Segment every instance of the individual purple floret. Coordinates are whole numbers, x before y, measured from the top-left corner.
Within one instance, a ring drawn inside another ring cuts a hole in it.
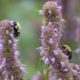
[[[38,71],[32,78],[32,80],[44,80],[42,78],[42,74]]]
[[[14,28],[15,26],[18,27],[20,26],[16,23],[15,25],[14,22],[15,21],[7,20],[2,20],[0,23],[0,80],[23,80],[24,68],[19,59],[19,52],[17,48],[16,41],[17,43],[17,40],[14,34],[15,32]]]

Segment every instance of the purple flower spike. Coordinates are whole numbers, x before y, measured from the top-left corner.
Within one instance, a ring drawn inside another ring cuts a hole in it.
[[[80,70],[78,66],[76,68],[76,65],[72,63],[71,64],[68,58],[59,47],[61,36],[62,38],[63,25],[64,19],[63,21],[61,10],[61,6],[58,6],[57,2],[53,0],[54,1],[49,1],[44,4],[43,7],[43,8],[40,13],[42,13],[43,19],[43,26],[41,28],[41,41],[40,54],[42,57],[42,59],[45,65],[47,65],[46,70],[47,68],[46,74],[45,72],[46,76],[44,80],[80,80]],[[43,13],[44,11],[44,15]]]
[[[17,23],[15,24],[14,26],[14,22],[15,21],[8,20],[4,20],[0,22],[0,80],[24,80],[23,77],[24,71],[23,67],[24,68],[22,64],[20,63],[19,56],[19,52],[17,48],[16,41],[17,41],[14,33],[15,33],[14,27],[15,27],[16,24],[17,27],[18,26]]]

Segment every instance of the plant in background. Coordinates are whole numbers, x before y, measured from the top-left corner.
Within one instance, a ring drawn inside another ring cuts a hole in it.
[[[76,41],[78,44],[78,48],[76,50],[77,55],[78,53],[78,58],[80,62],[80,20],[79,16],[76,20],[77,22],[76,35]]]
[[[23,80],[23,76],[24,70],[23,66],[20,61],[19,58],[19,52],[17,48],[17,43],[16,45],[17,39],[15,38],[17,38],[20,32],[19,31],[19,25],[20,27],[19,23],[15,22],[16,21],[6,20],[2,20],[0,23],[0,80]]]
[[[46,69],[44,71],[44,79],[42,80],[80,80],[80,70],[78,65],[76,64],[70,63],[70,62],[67,55],[65,55],[61,49],[59,47],[60,40],[62,35],[63,27],[63,20],[61,10],[62,7],[60,5],[59,7],[56,1],[49,1],[47,2],[43,5],[43,9],[38,12],[43,16],[43,24],[41,28],[41,42],[42,46],[38,49],[40,49],[40,55],[42,56],[42,60],[43,60],[46,66]],[[37,80],[36,78],[35,80]]]

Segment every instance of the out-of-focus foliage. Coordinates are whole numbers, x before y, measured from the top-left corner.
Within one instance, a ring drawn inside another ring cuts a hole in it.
[[[44,0],[0,0],[0,20],[7,19],[18,21],[21,25],[21,33],[19,39],[18,45],[20,52],[21,61],[25,64],[26,69],[25,74],[26,72],[25,77],[26,79],[24,80],[30,80],[33,74],[35,74],[36,71],[40,69],[41,69],[42,66],[41,65],[42,63],[40,62],[39,53],[36,48],[38,48],[40,45],[40,27],[42,23],[41,24],[41,20],[42,20],[40,15],[38,14],[38,10],[40,10],[44,1],[45,1],[47,0],[42,1]],[[76,48],[75,45],[77,46],[74,42],[75,40],[67,42],[69,41],[65,40],[65,42],[63,40],[63,43],[66,43],[70,45],[71,45],[72,49],[75,49]],[[78,58],[74,57],[75,55],[78,56],[75,54],[74,54],[73,58],[72,62],[73,60],[76,64],[77,61],[75,60]],[[76,7],[75,10],[76,11],[77,11]],[[74,1],[76,0],[72,0]],[[75,6],[74,4],[73,6]]]

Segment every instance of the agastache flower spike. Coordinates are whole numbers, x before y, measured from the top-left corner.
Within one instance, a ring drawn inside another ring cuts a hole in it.
[[[23,80],[24,69],[22,64],[21,63],[19,59],[19,52],[17,48],[16,42],[17,40],[15,39],[19,36],[17,35],[16,37],[14,36],[18,33],[17,30],[16,31],[16,33],[14,27],[16,26],[16,30],[18,28],[19,27],[15,21],[16,24],[14,24],[14,21],[10,20],[2,20],[0,23],[0,80]]]
[[[59,47],[59,45],[62,34],[63,28],[62,30],[63,26],[63,20],[60,7],[62,6],[58,6],[57,2],[55,1],[50,1],[46,2],[43,6],[43,9],[41,11],[45,14],[41,14],[43,17],[43,24],[41,28],[41,42],[42,46],[40,48],[40,52],[41,50],[40,55],[41,55],[43,60],[46,65],[48,65],[46,74],[46,80],[80,80],[80,71],[76,66],[75,64],[70,63],[69,59],[68,58]]]

